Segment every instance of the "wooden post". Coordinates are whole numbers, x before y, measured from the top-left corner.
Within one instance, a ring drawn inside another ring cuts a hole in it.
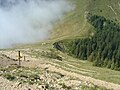
[[[20,55],[20,51],[18,51],[18,56],[19,66],[21,66],[21,61],[20,60],[21,56]]]
[[[24,55],[24,61],[26,61],[26,57]]]

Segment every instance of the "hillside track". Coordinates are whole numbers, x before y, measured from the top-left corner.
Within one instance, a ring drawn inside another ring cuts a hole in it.
[[[27,60],[28,60],[30,61],[26,61],[22,60],[21,63],[21,65],[27,67],[34,67],[32,68],[37,67],[44,69],[46,69],[53,72],[57,72],[67,76],[75,77],[78,78],[83,81],[94,84],[95,85],[104,87],[108,89],[119,90],[120,90],[120,85],[118,84],[116,84],[100,80],[96,79],[86,76],[76,73],[72,72],[70,72],[59,67],[60,68],[56,67],[56,64],[48,61],[48,60],[45,59],[47,58],[39,58],[39,59],[37,58],[24,53],[25,57],[26,55]],[[0,51],[0,54],[5,55],[11,59],[17,59],[15,55],[16,55],[17,51],[18,50],[12,51],[14,50],[11,50],[7,51]]]

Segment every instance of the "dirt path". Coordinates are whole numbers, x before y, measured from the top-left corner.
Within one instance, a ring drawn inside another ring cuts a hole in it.
[[[50,71],[56,72],[60,72],[62,74],[67,76],[76,77],[83,81],[90,82],[88,83],[93,83],[95,85],[100,86],[108,88],[106,89],[120,90],[120,85],[104,81],[100,80],[85,76],[75,73],[66,71],[60,68],[54,67],[56,66],[49,64],[52,62],[47,62],[49,61],[45,60],[45,58],[38,59],[34,57],[28,56],[30,55],[25,54],[26,57],[27,55],[27,60],[29,60],[29,62],[24,61],[20,62],[22,63],[22,66],[29,67],[38,67],[46,69],[44,68],[46,68]],[[12,59],[16,59],[15,54],[18,52],[14,51],[3,51],[5,52],[0,52],[1,53],[6,55]]]

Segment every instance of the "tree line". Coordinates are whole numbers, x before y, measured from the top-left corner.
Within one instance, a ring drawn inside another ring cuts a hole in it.
[[[120,26],[112,21],[113,20],[106,19],[105,17],[96,15],[88,14],[87,17],[88,22],[94,27],[96,31],[94,35],[88,38],[78,39],[68,41],[68,39],[66,42],[62,42],[62,44],[64,44],[64,47],[65,51],[69,53],[69,55],[71,55],[77,58],[84,60],[88,60],[94,63],[92,64],[99,67],[105,67],[117,70],[120,70]],[[53,45],[60,48],[61,44],[58,44],[61,42],[55,44]],[[61,46],[63,47],[63,45]],[[62,50],[63,52],[63,49]]]

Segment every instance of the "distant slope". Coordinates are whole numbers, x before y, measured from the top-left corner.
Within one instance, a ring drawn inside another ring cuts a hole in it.
[[[88,9],[92,14],[96,14],[102,16],[104,16],[109,19],[113,20],[117,22],[120,22],[120,1],[118,0],[91,0],[90,4],[89,5]]]
[[[75,10],[72,11],[65,16],[63,20],[56,24],[56,25],[53,32],[52,37],[53,38],[60,38],[60,37],[64,38],[68,37],[75,36],[79,35],[80,37],[82,29],[85,27],[86,23],[84,16],[85,18],[85,12],[88,6],[89,0],[83,0],[85,1],[81,0],[71,0],[73,4],[74,5],[76,6]]]
[[[118,0],[70,0],[75,6],[76,4],[76,6],[75,10],[72,11],[65,16],[63,20],[62,20],[58,23],[56,25],[52,33],[52,39],[55,38],[53,39],[60,38],[58,39],[72,38],[77,36],[78,37],[82,36],[83,37],[88,36],[91,31],[92,29],[93,31],[93,27],[86,22],[86,20],[85,16],[86,12],[89,12],[93,14],[106,17],[108,19],[115,21],[116,23],[120,23],[120,1]]]

